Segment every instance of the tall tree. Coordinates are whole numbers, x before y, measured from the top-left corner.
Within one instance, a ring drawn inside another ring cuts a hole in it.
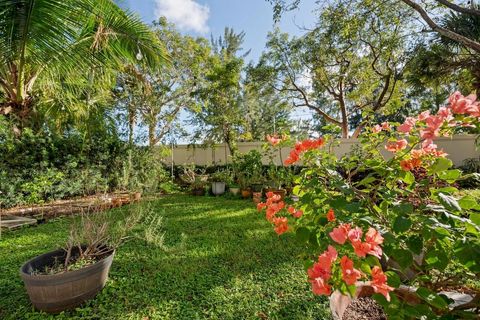
[[[134,62],[140,55],[145,62],[152,66],[158,65],[166,59],[166,54],[158,40],[147,26],[134,14],[124,11],[111,0],[0,0],[0,76],[0,113],[8,116],[17,122],[19,129],[28,126],[38,101],[47,101],[52,97],[44,95],[52,91],[40,89],[45,87],[51,90],[68,88],[74,91],[89,94],[84,89],[92,84],[98,75],[108,78],[108,71],[115,70],[127,60]],[[71,99],[76,98],[79,94],[71,94]],[[63,106],[67,106],[72,101],[66,101]],[[80,95],[79,99],[86,99]]]
[[[206,39],[195,39],[190,36],[180,34],[172,24],[167,23],[166,18],[162,18],[153,25],[159,41],[165,45],[167,52],[171,56],[172,63],[161,67],[157,70],[153,70],[146,65],[130,66],[125,69],[125,73],[120,77],[119,82],[121,94],[118,101],[126,111],[129,124],[129,140],[133,141],[133,128],[137,120],[141,119],[143,124],[147,127],[149,145],[153,146],[160,142],[170,130],[174,121],[182,110],[198,110],[198,103],[196,93],[199,89],[203,81],[202,76],[207,63],[207,59],[210,53],[210,47]]]
[[[290,39],[287,34],[273,33],[268,43],[268,55],[278,72],[279,76],[276,86],[279,91],[289,92],[296,107],[307,107],[324,118],[326,122],[339,126],[344,138],[349,137],[351,119],[360,117],[352,136],[357,137],[369,119],[369,115],[381,112],[390,112],[400,105],[402,73],[406,62],[406,43],[408,36],[401,27],[405,22],[403,12],[394,12],[383,6],[355,0],[345,0],[326,5],[321,8],[316,26],[302,37]]]
[[[282,92],[278,92],[271,84],[274,80],[274,74],[270,68],[262,61],[265,57],[261,57],[259,62],[254,66],[251,62],[245,69],[245,79],[242,86],[242,108],[245,119],[244,127],[242,137],[245,140],[259,141],[264,140],[266,135],[271,134],[289,132],[292,126],[292,122],[289,117],[291,112],[292,106],[286,94]]]
[[[217,39],[212,39],[213,54],[209,58],[209,67],[206,72],[206,84],[199,92],[199,96],[202,101],[202,106],[200,111],[193,119],[193,123],[200,126],[196,133],[196,137],[201,137],[203,140],[213,142],[223,142],[227,144],[232,155],[235,155],[237,148],[236,141],[238,140],[244,121],[244,116],[241,111],[241,75],[245,56],[248,55],[249,51],[242,53],[242,46],[245,36],[244,32],[239,33],[235,33],[233,29],[225,28],[224,36]]]

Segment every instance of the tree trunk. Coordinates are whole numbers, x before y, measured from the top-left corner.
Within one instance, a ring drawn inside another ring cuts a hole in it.
[[[156,135],[156,124],[151,122],[151,123],[148,124],[148,128],[149,146],[151,147],[155,146],[157,142]]]

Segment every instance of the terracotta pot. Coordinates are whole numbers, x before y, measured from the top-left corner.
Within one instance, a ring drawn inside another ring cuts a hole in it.
[[[262,192],[253,192],[253,202],[256,204],[260,203],[262,200]]]
[[[245,199],[252,197],[252,193],[250,189],[242,189],[241,192],[242,197]]]
[[[53,264],[55,259],[65,259],[66,253],[64,249],[60,249],[55,251],[44,254],[32,259],[24,264],[20,270],[20,274],[24,282],[27,292],[34,307],[39,310],[51,313],[58,313],[65,310],[75,308],[96,295],[105,285],[114,256],[114,250],[100,261],[80,269],[52,275],[38,275],[32,274],[32,271],[42,269],[44,266]]]

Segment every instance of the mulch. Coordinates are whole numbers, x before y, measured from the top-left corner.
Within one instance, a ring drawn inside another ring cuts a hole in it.
[[[342,320],[386,320],[387,317],[381,306],[373,299],[369,297],[361,297],[363,298],[354,299],[348,306],[343,315]]]

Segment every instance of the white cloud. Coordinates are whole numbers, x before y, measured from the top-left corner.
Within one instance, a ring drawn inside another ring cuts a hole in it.
[[[158,18],[162,16],[166,17],[169,22],[175,23],[178,28],[188,31],[194,31],[200,33],[206,33],[210,30],[207,24],[209,18],[210,10],[207,5],[202,5],[193,0],[155,0],[156,5],[155,10],[155,16]]]

